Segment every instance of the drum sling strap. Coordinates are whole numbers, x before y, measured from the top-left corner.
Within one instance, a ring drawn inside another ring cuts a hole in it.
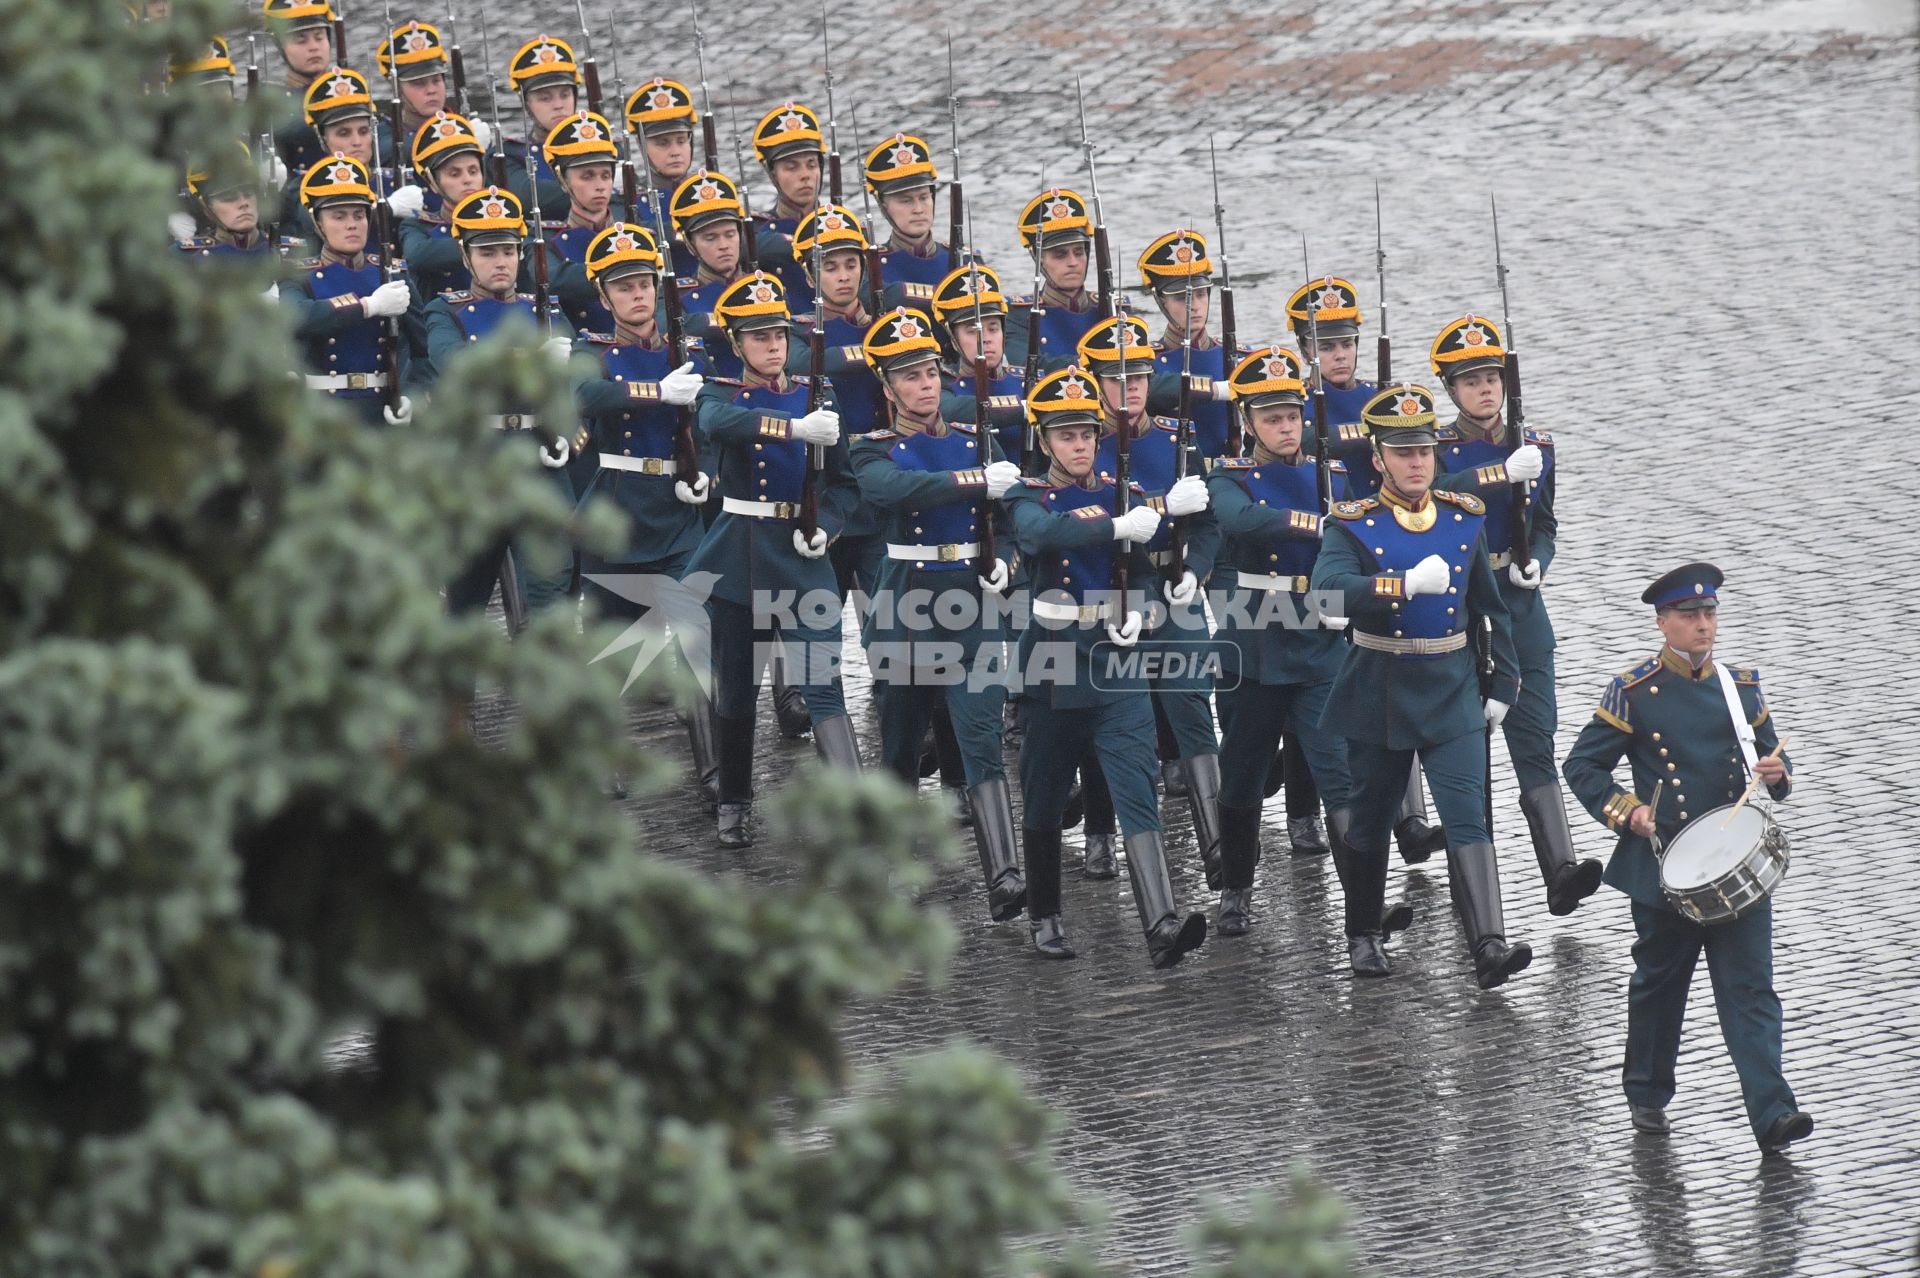
[[[1730,716],[1749,778],[1755,774],[1757,759],[1753,729],[1746,719],[1733,678],[1724,664],[1716,662],[1716,673]]]

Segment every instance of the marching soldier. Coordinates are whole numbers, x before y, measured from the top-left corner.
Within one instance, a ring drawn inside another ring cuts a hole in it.
[[[881,283],[919,285],[918,296],[924,297],[950,272],[962,264],[955,249],[934,239],[936,170],[925,140],[899,132],[871,149],[864,160],[865,180],[892,232],[879,251]]]
[[[862,498],[883,513],[885,552],[878,585],[886,605],[872,617],[868,648],[880,710],[884,764],[910,786],[919,780],[921,750],[936,706],[945,706],[959,747],[989,906],[995,922],[1016,918],[1026,904],[1027,889],[1019,869],[1012,807],[1002,762],[1002,718],[1007,689],[998,669],[1004,653],[995,597],[1009,588],[1011,570],[1005,557],[984,555],[981,530],[995,514],[993,504],[1019,479],[1018,467],[1001,458],[990,436],[982,438],[971,425],[945,421],[941,414],[941,347],[921,313],[902,307],[875,320],[863,346],[892,408],[892,430],[872,431],[852,444],[852,463]],[[909,601],[924,598],[932,606],[909,610]]]
[[[941,408],[947,421],[975,421],[976,370],[983,362],[988,372],[988,416],[1001,456],[1013,461],[1023,453],[1027,425],[1022,394],[1022,374],[1005,363],[1006,318],[1009,310],[998,273],[981,263],[954,270],[937,285],[932,300],[935,318],[943,328],[954,360],[946,369],[947,385]]]
[[[414,20],[395,28],[376,48],[376,62],[381,79],[397,81],[401,105],[400,138],[414,138],[425,124],[447,109],[450,58],[439,30],[433,25]]]
[[[565,221],[545,236],[550,283],[573,328],[593,332],[610,332],[614,321],[588,275],[585,263],[589,243],[614,220],[631,221],[631,213],[615,197],[615,170],[619,157],[609,122],[593,112],[580,112],[564,118],[548,133],[543,153],[547,166],[556,174],[567,196]]]
[[[170,89],[177,85],[223,90],[229,98],[235,95],[235,68],[227,41],[217,34],[209,38],[208,46],[199,57],[168,62],[167,84]]]
[[[1229,385],[1252,446],[1250,456],[1222,459],[1207,478],[1214,512],[1227,544],[1220,558],[1236,570],[1229,606],[1216,609],[1222,636],[1238,650],[1241,682],[1234,712],[1225,722],[1219,804],[1224,882],[1216,925],[1221,935],[1240,935],[1248,930],[1266,770],[1283,732],[1294,741],[1313,773],[1326,810],[1335,858],[1347,859],[1346,838],[1353,822],[1346,741],[1321,720],[1346,650],[1339,633],[1345,621],[1325,618],[1313,602],[1310,580],[1320,548],[1323,520],[1316,467],[1302,449],[1305,390],[1299,359],[1280,347],[1266,347],[1251,353],[1233,370]],[[1335,461],[1332,479],[1335,500],[1345,499],[1344,467]],[[1356,936],[1370,931],[1371,917],[1361,917],[1355,893]],[[1364,975],[1386,975],[1385,966],[1370,963],[1355,970]],[[1382,927],[1403,928],[1411,914],[1398,914]]]
[[[446,289],[423,307],[429,375],[437,379],[470,346],[516,318],[531,325],[540,323],[535,297],[518,291],[527,226],[520,204],[510,192],[490,186],[463,199],[450,213],[451,234],[471,283],[467,289]],[[447,586],[448,609],[455,617],[485,609],[509,559],[505,540],[472,560]],[[547,436],[536,453],[562,498],[571,505],[574,495],[565,470],[571,449],[565,439],[572,425],[550,424],[544,432],[530,408],[494,419],[495,429],[531,437]],[[565,597],[568,575],[563,564],[542,571],[530,564],[523,550],[511,558],[529,609],[544,607]],[[564,337],[553,348],[559,358],[568,352]]]
[[[609,501],[629,514],[632,530],[627,547],[611,557],[587,556],[583,580],[605,613],[630,621],[641,616],[641,605],[598,580],[602,574],[646,574],[681,579],[706,530],[701,509],[710,496],[711,478],[702,471],[690,482],[679,477],[676,460],[682,409],[693,404],[704,384],[693,360],[699,342],[689,341],[688,360],[676,365],[657,318],[659,289],[665,268],[653,233],[645,228],[617,222],[601,231],[588,245],[584,269],[614,322],[611,333],[584,336],[580,348],[594,357],[589,377],[576,367],[575,400],[588,427],[598,466],[581,501]],[[718,804],[718,732],[711,700],[700,695],[686,716],[696,775],[712,803]]]
[[[486,185],[484,166],[486,134],[482,125],[452,112],[441,112],[424,122],[414,134],[411,149],[412,169],[427,183],[427,192],[416,186],[403,187],[391,194],[387,203],[399,222],[395,232],[421,295],[435,298],[447,290],[463,290],[471,284],[460,243],[453,237],[449,212]],[[427,209],[427,194],[433,195],[436,209]]]
[[[736,378],[740,370],[730,342],[723,340],[715,310],[717,299],[742,277],[747,224],[737,185],[723,174],[700,169],[684,181],[674,192],[669,205],[674,233],[686,244],[698,264],[694,276],[678,281],[690,329],[710,334],[706,352],[719,375]],[[757,244],[761,260],[772,262],[777,255],[788,253],[786,242],[770,240]]]
[[[744,370],[742,379],[709,378],[697,401],[697,428],[718,447],[722,510],[686,570],[717,575],[710,600],[719,748],[718,840],[727,847],[751,844],[751,769],[759,671],[776,644],[787,649],[787,666],[797,674],[811,715],[816,752],[831,766],[857,772],[860,766],[857,744],[844,704],[837,667],[841,639],[838,597],[826,549],[859,502],[829,388],[786,375],[791,318],[776,277],[757,271],[736,281],[716,300],[713,311]],[[766,616],[759,611],[782,593],[797,601],[790,616]],[[810,534],[801,524],[810,483],[817,498],[817,526]],[[809,598],[836,601],[831,613],[808,607]]]
[[[1035,197],[1022,209],[1017,228],[1021,243],[1036,259],[1043,282],[1039,297],[1017,299],[1010,306],[1006,344],[1011,360],[1023,364],[1037,332],[1042,370],[1052,370],[1071,363],[1078,343],[1101,317],[1094,298],[1086,286],[1091,258],[1092,224],[1084,198],[1069,189],[1053,188]]]
[[[262,186],[253,152],[244,141],[235,140],[228,145],[215,148],[208,160],[190,166],[185,184],[196,211],[182,228],[189,233],[175,240],[178,249],[199,259],[295,253],[303,243],[298,236],[279,237],[274,226],[261,220]]]
[[[1483,317],[1468,315],[1445,325],[1431,347],[1431,364],[1458,410],[1455,421],[1439,433],[1440,487],[1473,492],[1487,507],[1486,538],[1490,563],[1509,613],[1521,674],[1519,697],[1502,725],[1552,915],[1568,915],[1600,886],[1603,866],[1595,859],[1577,860],[1553,758],[1553,739],[1557,724],[1553,630],[1539,585],[1554,555],[1557,524],[1554,512],[1556,477],[1550,435],[1529,429],[1511,450],[1503,417],[1505,352],[1498,327]],[[1515,485],[1526,487],[1527,564],[1521,564],[1512,553]]]
[[[1143,649],[1188,656],[1211,645],[1198,585],[1210,575],[1219,543],[1219,527],[1207,510],[1209,502],[1202,460],[1187,440],[1186,475],[1179,479],[1182,442],[1177,420],[1153,417],[1145,411],[1154,357],[1145,321],[1131,314],[1097,323],[1077,346],[1078,364],[1095,377],[1102,405],[1103,433],[1095,459],[1101,480],[1111,483],[1117,474],[1118,434],[1127,431],[1132,478],[1173,517],[1184,521],[1185,559],[1180,579],[1165,582],[1166,602],[1174,611],[1142,637]],[[1211,683],[1202,669],[1190,674],[1158,674],[1149,681],[1156,723],[1156,742],[1164,734],[1171,747],[1161,775],[1185,782],[1202,863],[1211,884],[1220,881],[1218,806],[1220,776],[1218,746],[1210,701]],[[1160,580],[1172,560],[1170,538],[1166,531],[1146,549],[1154,566],[1153,580]],[[1098,766],[1089,758],[1087,773]]]
[[[1445,828],[1451,879],[1481,989],[1494,988],[1531,963],[1530,946],[1506,941],[1496,858],[1489,827],[1485,733],[1498,726],[1516,698],[1518,673],[1505,606],[1486,558],[1483,503],[1470,494],[1435,491],[1435,421],[1431,393],[1420,386],[1400,385],[1375,395],[1362,413],[1382,482],[1378,495],[1335,504],[1312,575],[1313,590],[1333,592],[1354,630],[1320,722],[1347,737],[1354,814],[1336,866],[1345,896],[1351,966],[1357,975],[1384,976],[1390,969],[1381,944],[1389,826],[1417,752],[1425,764]],[[1478,687],[1470,636],[1487,627],[1492,673],[1484,689]]]
[[[405,316],[412,302],[412,290],[404,278],[384,279],[382,257],[368,245],[375,197],[365,165],[353,157],[338,155],[314,165],[300,180],[299,198],[318,235],[319,255],[301,264],[302,274],[279,287],[279,302],[293,314],[292,331],[305,356],[307,385],[347,405],[370,424],[404,425],[411,421],[411,401],[401,395],[397,411],[385,401],[396,377],[403,388],[409,381],[410,357],[405,345],[390,338],[383,320]]]
[[[1629,896],[1636,933],[1623,1081],[1635,1129],[1661,1135],[1670,1130],[1665,1108],[1675,1092],[1675,1068],[1691,978],[1702,951],[1707,957],[1722,1033],[1740,1079],[1750,1126],[1764,1153],[1776,1153],[1813,1132],[1813,1118],[1800,1110],[1782,1072],[1782,1007],[1772,985],[1771,901],[1763,900],[1738,918],[1705,926],[1680,915],[1662,892],[1660,859],[1650,838],[1667,845],[1687,827],[1737,801],[1752,774],[1774,800],[1784,800],[1792,788],[1792,764],[1783,752],[1755,670],[1716,664],[1717,592],[1725,576],[1711,564],[1691,563],[1664,574],[1642,594],[1666,640],[1660,653],[1614,679],[1562,765],[1567,786],[1588,811],[1620,837],[1606,871],[1606,882]],[[1613,780],[1623,756],[1633,771],[1631,792]]]
[[[1286,311],[1304,360],[1310,364],[1318,353],[1329,422],[1325,427],[1331,456],[1345,462],[1350,494],[1356,499],[1376,491],[1380,482],[1361,414],[1378,389],[1357,377],[1359,328],[1364,323],[1356,287],[1349,281],[1327,275],[1301,286],[1290,296]],[[1419,762],[1416,758],[1394,824],[1394,836],[1404,862],[1421,863],[1449,844],[1444,831],[1428,823]],[[1298,752],[1289,752],[1284,760],[1290,829],[1297,816],[1316,809],[1310,770],[1302,766]],[[1310,445],[1315,448],[1322,425],[1313,421],[1310,402],[1307,415]]]
[[[264,0],[263,10],[266,27],[287,69],[280,89],[293,105],[303,104],[310,86],[328,72],[334,61],[332,26],[340,18],[327,0]],[[326,154],[300,110],[290,110],[285,120],[273,129],[274,147],[290,173],[303,174]]]
[[[633,217],[648,226],[671,226],[671,218],[663,205],[692,171],[693,131],[698,126],[699,116],[688,87],[679,81],[656,77],[630,92],[624,105],[624,121],[628,132],[640,140],[647,176],[642,186],[644,207],[633,211]],[[676,277],[693,275],[698,265],[687,246],[676,238],[672,245],[672,266]],[[656,219],[656,201],[662,205]]]
[[[374,172],[386,147],[384,125],[377,120],[368,83],[358,71],[335,65],[310,85],[303,101],[304,117],[324,155],[345,155],[357,161],[368,170],[370,184],[377,178],[386,191],[397,189],[397,176],[390,170]],[[297,226],[311,234],[311,223],[305,218],[296,189],[289,188],[282,224]]]
[[[542,217],[551,221],[567,216],[568,195],[545,156],[543,144],[561,122],[580,111],[581,74],[572,48],[566,41],[543,34],[528,41],[515,53],[509,64],[509,87],[519,96],[530,127],[529,138],[507,138],[502,146],[509,160],[507,183],[524,208],[540,207]],[[533,199],[531,181],[539,181],[538,200]]]
[[[788,102],[769,111],[756,125],[752,138],[753,149],[775,188],[776,199],[772,212],[755,216],[757,236],[772,232],[791,245],[800,223],[820,206],[826,148],[817,115],[804,105]],[[797,315],[813,305],[811,287],[796,246],[791,262],[783,265],[780,274],[787,287],[790,305]]]
[[[1029,700],[1020,756],[1030,924],[1036,951],[1048,958],[1074,958],[1061,921],[1061,826],[1075,770],[1090,749],[1098,755],[1124,834],[1134,900],[1153,965],[1167,968],[1204,942],[1205,915],[1180,915],[1169,876],[1155,794],[1152,712],[1146,687],[1137,672],[1109,664],[1115,650],[1137,644],[1145,618],[1115,597],[1115,562],[1125,556],[1132,581],[1143,585],[1155,579],[1145,548],[1160,529],[1161,515],[1142,492],[1128,493],[1123,514],[1121,496],[1095,466],[1103,410],[1092,375],[1072,366],[1039,379],[1028,402],[1050,463],[1048,475],[1011,486],[1004,499],[1019,549],[1033,561],[1031,620],[1020,641],[1020,663]],[[1065,680],[1040,677],[1050,668],[1069,671]]]
[[[1167,324],[1155,346],[1153,410],[1164,414],[1177,410],[1180,377],[1187,366],[1194,381],[1191,400],[1196,448],[1209,464],[1226,454],[1231,396],[1226,383],[1237,361],[1208,331],[1213,285],[1212,266],[1205,235],[1196,230],[1180,229],[1157,238],[1138,259],[1142,287],[1150,291]]]

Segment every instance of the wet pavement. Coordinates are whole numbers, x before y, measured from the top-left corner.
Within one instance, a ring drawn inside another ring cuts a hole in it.
[[[1607,681],[1658,646],[1638,591],[1660,569],[1698,557],[1725,567],[1721,653],[1757,668],[1800,773],[1785,819],[1794,866],[1775,903],[1777,987],[1785,1006],[1787,1074],[1819,1130],[1787,1158],[1759,1158],[1699,973],[1667,1139],[1634,1136],[1618,1086],[1632,930],[1624,898],[1606,888],[1570,919],[1548,917],[1503,752],[1495,795],[1510,934],[1535,945],[1534,967],[1499,992],[1479,993],[1448,907],[1442,861],[1393,873],[1423,921],[1395,945],[1396,978],[1359,984],[1347,975],[1332,866],[1286,856],[1280,803],[1269,806],[1257,929],[1162,975],[1147,968],[1125,882],[1066,882],[1077,963],[1031,959],[1022,926],[993,927],[965,864],[952,867],[935,896],[962,936],[948,982],[856,1008],[846,1027],[856,1059],[868,1062],[970,1036],[1008,1057],[1069,1121],[1059,1151],[1071,1177],[1112,1209],[1103,1249],[1144,1275],[1184,1272],[1183,1238],[1203,1196],[1242,1196],[1303,1160],[1345,1196],[1370,1271],[1462,1275],[1911,1273],[1920,1216],[1920,987],[1911,956],[1920,887],[1908,754],[1920,741],[1907,604],[1920,579],[1904,500],[1876,515],[1879,458],[1897,465],[1920,405],[1911,377],[1920,324],[1920,150],[1913,5],[1875,0],[1684,3],[1660,0],[1245,6],[1191,12],[1066,0],[1040,9],[955,1],[846,17],[837,33],[841,149],[901,127],[930,139],[946,169],[942,33],[956,31],[968,176],[981,248],[1015,280],[1024,270],[1010,227],[1041,175],[1081,186],[1072,76],[1085,78],[1109,221],[1127,264],[1153,235],[1191,218],[1212,233],[1204,141],[1221,145],[1242,340],[1276,336],[1306,230],[1316,268],[1356,279],[1368,312],[1363,373],[1377,327],[1371,190],[1382,184],[1397,368],[1423,374],[1431,334],[1462,310],[1498,313],[1487,222],[1487,193],[1498,191],[1531,424],[1554,433],[1560,456],[1560,549],[1546,586],[1558,632],[1563,752]],[[779,5],[730,5],[724,26],[752,40],[709,48],[716,94],[737,79],[744,125],[788,94],[819,102],[818,21],[782,35]],[[632,804],[655,850],[761,881],[784,874],[777,846],[727,856],[681,790]],[[690,40],[649,30],[624,55],[630,73],[694,75]],[[1178,888],[1190,904],[1207,904],[1183,802],[1166,805]],[[778,741],[762,705],[763,793],[812,753]],[[638,709],[638,729],[678,758],[684,743],[663,712]],[[1575,813],[1583,853],[1605,856],[1606,831]],[[865,683],[848,688],[870,738]]]

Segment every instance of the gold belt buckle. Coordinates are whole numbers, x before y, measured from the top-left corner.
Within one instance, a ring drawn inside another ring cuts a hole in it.
[[[961,547],[957,544],[942,544],[937,547],[937,558],[939,562],[957,562],[960,558],[959,551]]]
[[[773,502],[775,516],[781,518],[796,518],[799,512],[797,503],[787,502]]]
[[[508,430],[521,430],[523,422],[523,416],[517,413],[502,415],[502,428]]]
[[[347,388],[353,390],[369,389],[369,374],[356,372],[346,374]]]

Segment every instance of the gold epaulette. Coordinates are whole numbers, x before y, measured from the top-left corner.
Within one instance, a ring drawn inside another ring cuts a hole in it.
[[[1758,686],[1760,681],[1758,672],[1756,668],[1742,668],[1729,665],[1728,669],[1736,684]]]
[[[470,290],[464,289],[449,288],[442,291],[440,295],[441,299],[451,304],[471,300],[472,295]]]
[[[1660,657],[1656,654],[1628,671],[1616,676],[1616,680],[1622,688],[1628,688],[1646,680],[1659,670],[1661,665]]]
[[[1525,443],[1541,447],[1552,447],[1554,441],[1549,433],[1528,428],[1523,431],[1523,438]]]
[[[1229,470],[1251,470],[1255,464],[1251,458],[1241,457],[1221,458],[1215,462],[1215,468]]]
[[[962,422],[946,422],[949,429],[970,435],[977,435],[977,429],[972,423]]]
[[[1434,498],[1457,505],[1467,514],[1480,515],[1485,513],[1486,507],[1484,502],[1473,494],[1434,489],[1430,490]]]
[[[1335,502],[1331,513],[1339,519],[1351,521],[1356,520],[1381,507],[1381,503],[1377,497],[1369,497],[1358,500]]]
[[[1179,419],[1175,418],[1155,415],[1150,418],[1153,425],[1159,429],[1177,433],[1180,427]]]
[[[1449,443],[1458,442],[1462,437],[1454,426],[1449,425],[1435,427],[1436,440],[1440,443]]]

